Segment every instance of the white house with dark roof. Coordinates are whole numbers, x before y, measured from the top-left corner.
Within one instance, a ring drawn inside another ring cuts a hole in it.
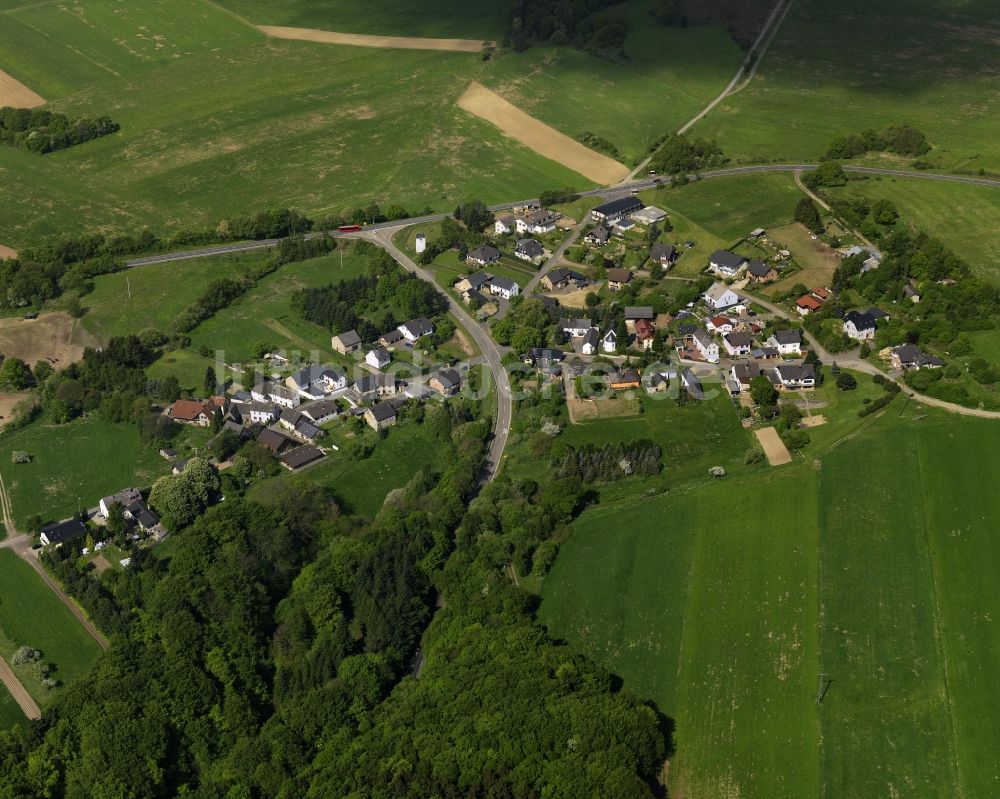
[[[515,247],[514,256],[522,260],[532,262],[536,259],[542,257],[543,251],[542,245],[536,240],[531,238],[526,238],[518,241]]]
[[[844,332],[850,339],[858,341],[869,341],[874,339],[877,327],[876,319],[870,314],[865,312],[851,311],[844,317]]]
[[[468,252],[466,256],[466,260],[476,263],[480,265],[484,265],[498,261],[501,256],[500,252],[495,248],[490,245],[484,245]]]
[[[517,233],[530,233],[539,235],[554,231],[559,215],[546,209],[538,209],[519,216],[515,217],[515,222]]]
[[[613,329],[608,329],[601,338],[601,347],[604,353],[614,353],[617,348],[617,335]]]
[[[777,349],[778,353],[783,355],[790,354],[801,354],[801,348],[802,338],[801,331],[794,329],[788,329],[784,330],[778,330],[771,334],[765,342],[765,345]]]
[[[773,372],[782,388],[791,390],[803,388],[814,388],[816,384],[815,368],[813,364],[803,363],[783,363],[773,368]]]
[[[414,342],[424,336],[433,334],[434,330],[434,326],[428,319],[420,317],[401,324],[398,329],[407,341]]]
[[[379,346],[369,351],[366,355],[365,362],[370,366],[377,369],[382,369],[389,365],[391,361],[391,356],[389,352],[385,347]]]
[[[520,287],[516,282],[507,278],[498,276],[492,278],[489,284],[490,293],[508,300],[520,293]]]
[[[298,392],[280,385],[265,380],[251,388],[251,397],[255,403],[277,405],[287,408],[295,408],[301,401],[301,396]]]
[[[720,310],[737,305],[740,301],[740,296],[728,286],[720,282],[716,282],[701,296],[707,307],[713,310]]]
[[[735,357],[749,356],[752,345],[752,339],[747,333],[741,332],[731,332],[723,336],[723,344],[728,354]]]
[[[581,346],[581,352],[586,355],[592,355],[598,352],[600,337],[599,330],[595,327],[591,327],[584,336]]]
[[[601,246],[607,243],[610,236],[610,232],[605,226],[597,226],[587,233],[584,238],[584,241],[588,244],[596,246]]]
[[[504,235],[512,232],[515,228],[515,217],[511,214],[504,214],[495,219],[494,227],[496,235]]]
[[[726,250],[717,250],[709,257],[709,270],[722,277],[729,278],[733,278],[740,274],[746,266],[747,262],[746,258]]]
[[[589,319],[564,319],[559,322],[560,330],[572,337],[577,338],[586,336],[593,326]]]
[[[326,394],[346,387],[346,376],[338,370],[318,364],[310,364],[286,378],[285,385],[305,398],[310,399],[319,398]]]
[[[920,348],[912,344],[905,344],[893,349],[891,353],[892,368],[898,370],[902,369],[913,371],[925,368],[935,369],[943,367],[944,363],[941,359],[923,352]]]
[[[701,354],[705,361],[712,363],[718,363],[720,356],[719,345],[705,329],[698,327],[692,334],[692,340],[695,346]]]
[[[653,244],[650,250],[649,257],[651,262],[665,268],[672,266],[679,256],[676,249],[672,244],[660,242]]]

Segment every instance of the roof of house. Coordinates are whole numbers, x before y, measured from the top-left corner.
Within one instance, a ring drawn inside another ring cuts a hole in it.
[[[635,324],[635,330],[637,337],[641,340],[654,336],[654,328],[651,322],[646,319],[638,319]]]
[[[535,257],[542,255],[543,249],[541,245],[537,240],[530,238],[520,239],[516,245],[516,251],[530,256]]]
[[[640,383],[640,377],[639,372],[633,368],[630,368],[610,373],[608,377],[608,382],[612,384]]]
[[[408,321],[399,327],[404,327],[413,335],[418,337],[432,333],[434,329],[433,324],[426,318],[421,317]]]
[[[800,344],[802,340],[801,331],[797,329],[786,329],[775,331],[771,336],[781,345]]]
[[[355,390],[362,394],[371,392],[376,390],[378,386],[376,375],[369,373],[364,373],[357,378],[352,385]]]
[[[714,303],[720,301],[724,296],[728,292],[734,293],[730,287],[720,282],[715,282],[703,295],[706,299],[710,299]]]
[[[388,343],[392,343],[400,341],[404,337],[402,332],[397,328],[380,335],[380,340]]]
[[[301,445],[289,451],[281,456],[281,462],[293,470],[299,469],[324,457],[323,452],[317,448],[309,445]]]
[[[377,360],[384,362],[390,360],[391,356],[388,350],[384,346],[379,346],[369,351],[366,355],[370,355],[374,354]]]
[[[465,278],[469,283],[473,290],[479,290],[484,285],[490,282],[493,276],[484,271],[478,271]]]
[[[849,311],[844,318],[845,323],[851,323],[858,331],[873,329],[877,327],[876,319],[870,313],[855,311]]]
[[[525,215],[524,220],[532,225],[545,225],[558,220],[558,215],[547,209],[541,208]]]
[[[796,305],[801,308],[805,308],[811,310],[819,310],[822,306],[822,302],[812,295],[806,294],[796,300]]]
[[[86,533],[87,529],[85,524],[78,519],[72,519],[64,521],[57,522],[46,525],[41,528],[41,533],[45,534],[48,541],[52,544],[57,544],[80,536]]]
[[[938,357],[925,353],[918,347],[912,344],[906,344],[895,348],[893,352],[903,364],[914,364],[918,366],[943,366],[944,362]]]
[[[708,332],[704,329],[700,327],[697,327],[692,334],[693,338],[703,347],[708,348],[714,344],[714,341]]]
[[[315,422],[319,419],[322,419],[339,413],[339,407],[336,401],[331,399],[324,399],[299,406],[299,411],[305,416]]]
[[[588,319],[578,319],[561,319],[559,322],[560,329],[566,330],[571,329],[590,329],[592,326],[592,322]]]
[[[294,384],[303,388],[313,384],[327,379],[332,380],[337,380],[344,376],[339,372],[331,368],[319,364],[313,363],[293,373],[289,378]]]
[[[355,346],[361,343],[361,339],[358,333],[353,329],[351,329],[334,337],[344,346]]]
[[[699,379],[692,370],[688,369],[681,374],[682,383],[691,395],[696,398],[704,398],[703,388]]]
[[[286,446],[291,443],[291,439],[273,428],[265,428],[258,436],[257,440],[276,453]]]
[[[633,274],[630,270],[619,268],[612,268],[607,270],[607,278],[609,282],[628,282],[632,279]]]
[[[498,216],[495,220],[502,223],[506,226],[509,227],[514,224],[514,216],[509,213]]]
[[[494,277],[491,281],[491,285],[495,286],[505,291],[512,292],[519,289],[519,285],[513,280],[503,277]]]
[[[595,348],[597,347],[599,336],[599,330],[595,327],[591,327],[584,336],[583,345]]]
[[[617,336],[613,328],[609,328],[602,336],[602,340],[606,342],[609,341],[617,341]]]
[[[484,245],[468,252],[467,257],[470,260],[484,262],[496,260],[500,257],[500,252],[495,248],[490,245]]]
[[[116,493],[102,498],[101,502],[107,507],[116,503],[120,504],[124,507],[131,503],[141,499],[141,492],[136,488],[130,487]]]
[[[812,289],[811,293],[816,297],[822,300],[826,300],[830,297],[832,293],[830,289],[825,287],[820,287]]]
[[[676,249],[672,244],[664,243],[656,243],[651,246],[649,257],[652,261],[669,261],[673,260],[676,254]]]
[[[770,264],[766,264],[762,261],[758,259],[751,259],[748,263],[748,272],[752,275],[758,277],[763,277],[774,271],[774,267]]]
[[[775,366],[775,371],[783,382],[796,381],[800,381],[806,379],[815,379],[815,369],[813,364],[805,363],[783,363]]]
[[[447,388],[457,388],[461,383],[461,378],[459,374],[456,370],[448,368],[440,370],[434,375],[442,385]]]
[[[665,218],[667,216],[666,212],[659,208],[654,206],[647,206],[634,213],[636,218],[647,223],[654,223]]]
[[[710,263],[721,267],[736,270],[746,261],[746,258],[726,250],[720,250],[715,251],[710,257]]]
[[[741,332],[733,332],[725,335],[725,339],[731,347],[737,348],[750,347],[752,343],[752,339],[747,333]]]
[[[725,316],[721,315],[714,316],[709,321],[714,327],[719,328],[728,325],[732,326],[732,320]]]
[[[175,419],[190,421],[197,419],[201,414],[205,412],[205,405],[202,401],[190,400],[178,400],[171,405],[170,416]]]
[[[742,383],[748,383],[754,377],[760,376],[761,372],[760,365],[753,360],[748,362],[742,362],[734,364],[732,373],[736,379]]]
[[[585,238],[592,239],[602,242],[606,242],[610,235],[608,229],[603,226],[597,226],[587,234]]]
[[[594,208],[593,211],[598,214],[608,216],[620,213],[628,213],[642,208],[642,204],[635,196],[626,196],[606,202]]]
[[[253,387],[253,392],[263,395],[272,395],[290,399],[297,397],[296,393],[282,386],[267,381],[263,381]]]
[[[548,348],[530,348],[521,359],[529,359],[534,362],[561,362],[565,357],[566,353],[561,350]]]
[[[369,409],[372,416],[377,422],[383,422],[395,418],[396,412],[392,404],[386,401],[383,401],[376,404]]]

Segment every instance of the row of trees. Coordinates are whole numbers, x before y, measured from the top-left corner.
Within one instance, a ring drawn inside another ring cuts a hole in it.
[[[707,169],[714,169],[725,165],[730,159],[724,154],[716,141],[702,138],[691,140],[683,135],[670,135],[665,138],[652,155],[649,168],[661,174],[682,175]]]
[[[889,126],[881,132],[871,128],[844,136],[835,137],[828,145],[824,158],[829,159],[849,159],[866,153],[883,151],[906,156],[920,156],[926,154],[931,148],[924,133],[909,125]]]
[[[64,114],[41,109],[2,107],[0,111],[0,144],[27,150],[40,155],[62,149],[117,132],[121,127],[105,115],[94,120],[86,117],[71,119]]]
[[[627,32],[625,16],[619,13],[600,13],[614,5],[613,0],[520,0],[514,0],[510,8],[509,26],[502,43],[516,50],[523,50],[533,41],[548,41],[554,44],[570,44],[581,49],[616,53],[621,51]]]

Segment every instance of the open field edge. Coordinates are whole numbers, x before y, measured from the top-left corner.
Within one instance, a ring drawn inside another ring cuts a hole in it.
[[[283,39],[373,48],[392,49],[406,49],[477,53],[493,43],[479,40],[412,37],[383,36],[363,34],[345,33],[315,29],[265,25],[259,25],[258,29],[271,37]]]
[[[764,427],[754,431],[757,438],[765,454],[770,465],[775,466],[783,465],[791,462],[792,458],[787,448],[774,427]]]
[[[34,108],[45,104],[46,100],[12,76],[0,69],[0,107],[9,106],[17,108]]]
[[[593,150],[525,113],[495,93],[477,82],[472,82],[456,104],[465,111],[494,125],[507,135],[541,155],[573,170],[598,184],[615,184],[629,175],[629,168],[607,156]]]

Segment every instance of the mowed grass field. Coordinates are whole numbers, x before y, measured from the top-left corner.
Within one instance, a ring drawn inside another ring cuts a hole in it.
[[[1000,602],[993,587],[1000,551],[993,532],[1000,520],[990,499],[1000,487],[1000,430],[995,423],[909,409],[901,416],[893,405],[886,414],[851,425],[837,416],[838,438],[815,437],[802,460],[778,469],[748,470],[726,479],[641,500],[634,498],[588,512],[577,522],[544,586],[540,616],[553,632],[591,654],[676,720],[678,753],[669,767],[672,793],[687,796],[973,797],[994,795],[1000,772],[990,733],[1000,719],[1000,700],[989,686],[1000,645],[996,623]],[[831,682],[821,705],[816,702],[821,675]]]
[[[44,584],[30,566],[22,561],[12,551],[0,551],[0,655],[8,661],[19,646],[26,645],[41,651],[44,660],[54,666],[51,676],[64,684],[69,684],[84,675],[100,651],[97,644],[61,602]],[[47,690],[30,672],[28,667],[14,666],[15,671],[28,691],[40,706],[48,705],[59,693],[60,689]]]
[[[807,161],[820,156],[833,136],[906,123],[924,131],[935,150],[923,158],[947,169],[1000,169],[1000,141],[997,137],[996,44],[1000,31],[1000,20],[994,0],[843,0],[837,3],[803,0],[794,4],[749,86],[728,98],[691,131],[692,135],[716,137],[724,151],[740,162]]]
[[[8,729],[15,726],[27,724],[27,720],[17,704],[13,699],[7,690],[4,688],[0,690],[0,729]]]
[[[27,518],[37,513],[47,522],[66,518],[77,510],[79,497],[82,508],[94,507],[102,497],[130,486],[145,487],[169,471],[169,465],[157,455],[157,449],[141,444],[135,425],[105,423],[95,417],[73,421],[63,425],[53,425],[44,417],[24,428],[0,437],[0,462],[3,466],[4,482],[12,503],[15,523],[22,530]],[[12,465],[11,454],[14,450],[25,450],[33,456],[30,464]]]
[[[862,198],[870,202],[880,199],[889,199],[895,204],[904,222],[939,239],[966,260],[979,278],[1000,284],[1000,192],[996,188],[923,180],[910,180],[876,177],[868,180],[850,181],[845,187],[825,190],[832,198]]]

